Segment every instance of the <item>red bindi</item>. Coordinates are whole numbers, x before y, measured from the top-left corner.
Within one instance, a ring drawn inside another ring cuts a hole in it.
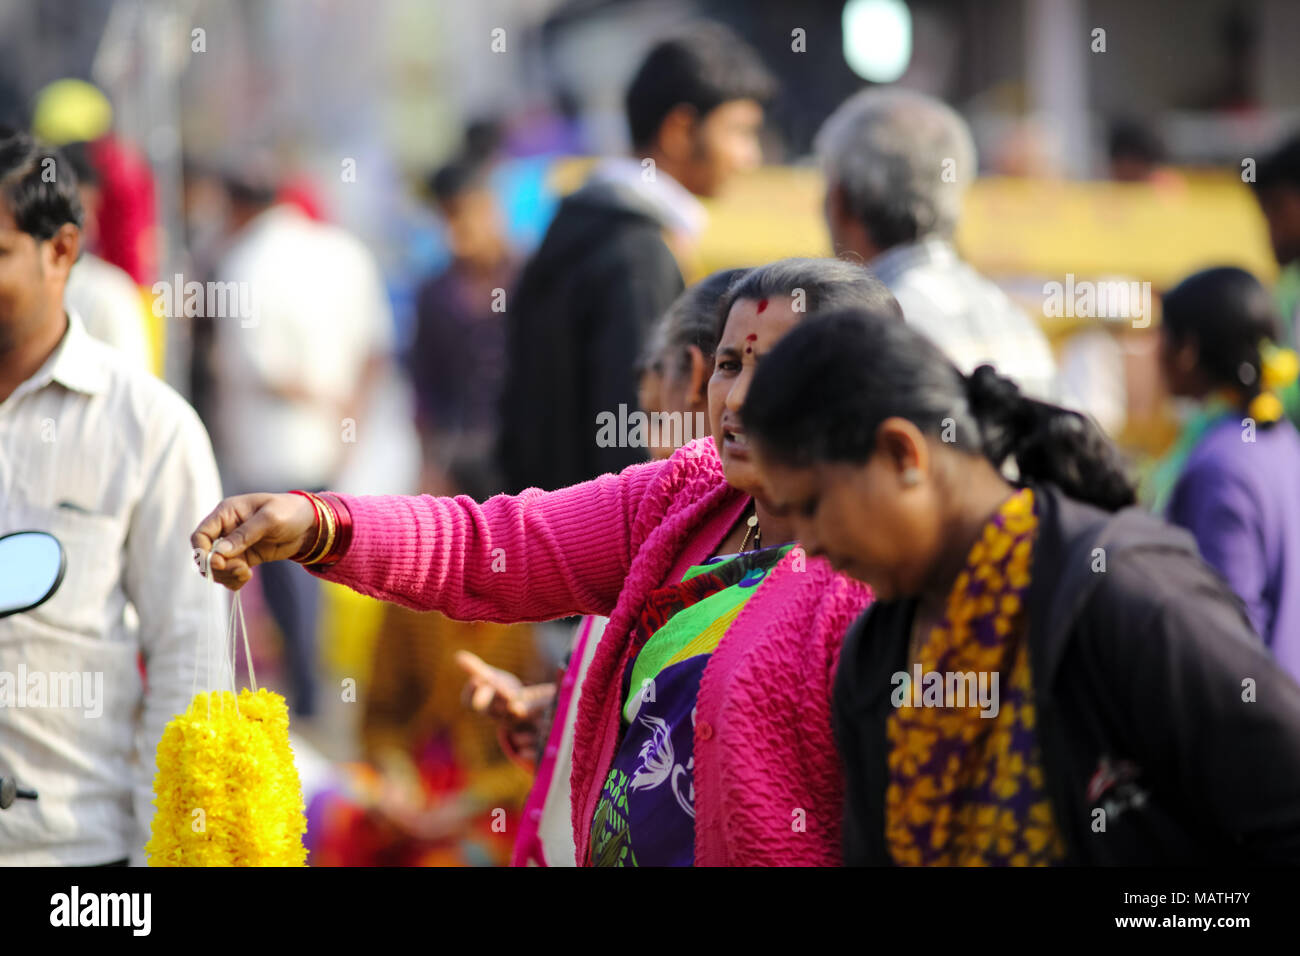
[[[761,314],[766,308],[768,304],[768,300],[764,298],[759,300],[756,308],[756,312]]]
[[[751,334],[746,337],[746,342],[751,343],[756,341],[756,335]],[[753,354],[753,345],[747,345],[746,354]]]

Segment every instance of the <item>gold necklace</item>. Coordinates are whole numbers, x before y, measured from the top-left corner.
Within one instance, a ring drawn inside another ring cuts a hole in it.
[[[751,533],[754,533],[755,543],[755,551],[761,547],[761,530],[758,526],[758,520],[757,511],[755,505],[755,512],[747,520],[748,528],[741,545],[740,551],[744,552]]]

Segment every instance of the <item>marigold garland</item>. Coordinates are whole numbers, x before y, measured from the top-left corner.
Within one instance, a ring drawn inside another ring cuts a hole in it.
[[[185,713],[175,716],[165,729],[157,750],[158,773],[154,783],[156,811],[146,852],[151,866],[302,866],[306,864],[304,800],[288,736],[288,712],[284,697],[263,688],[254,693],[244,688],[236,699],[230,691],[199,692]]]

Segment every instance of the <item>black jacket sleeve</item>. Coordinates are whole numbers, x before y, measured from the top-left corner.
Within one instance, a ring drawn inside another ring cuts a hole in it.
[[[1088,627],[1088,639],[1104,668],[1124,734],[1155,787],[1180,806],[1185,822],[1208,853],[1243,863],[1300,864],[1300,687],[1277,664],[1254,633],[1241,605],[1214,572],[1193,556],[1173,550],[1141,549],[1122,558],[1101,588],[1105,599],[1093,605],[1110,609]]]

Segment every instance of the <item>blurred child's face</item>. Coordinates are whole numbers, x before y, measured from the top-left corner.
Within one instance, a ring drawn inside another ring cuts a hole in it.
[[[752,496],[760,487],[751,449],[739,414],[758,362],[788,332],[798,324],[802,316],[793,311],[791,298],[786,295],[763,300],[741,299],[732,305],[715,356],[714,370],[708,386],[710,424],[728,483]]]
[[[491,192],[482,188],[468,190],[440,202],[438,208],[445,226],[447,243],[452,256],[457,261],[492,264],[504,244],[504,234],[499,208]]]

